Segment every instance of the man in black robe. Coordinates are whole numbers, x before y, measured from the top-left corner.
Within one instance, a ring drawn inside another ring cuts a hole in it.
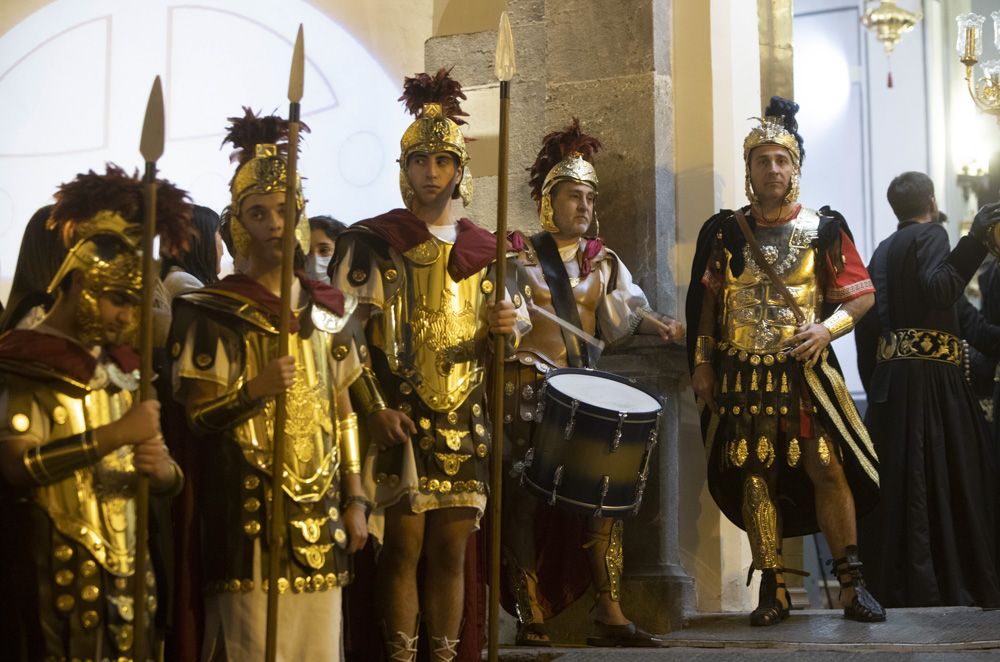
[[[856,329],[859,365],[869,398],[867,423],[881,461],[882,502],[861,528],[868,584],[886,607],[957,605],[1000,606],[1000,587],[996,563],[996,523],[995,462],[974,396],[963,374],[965,369],[957,302],[988,251],[984,242],[992,226],[1000,220],[1000,204],[984,206],[976,216],[969,233],[951,251],[946,230],[937,223],[938,213],[932,181],[923,173],[907,172],[893,180],[886,195],[900,223],[897,230],[877,247],[868,268],[876,288],[876,305]]]

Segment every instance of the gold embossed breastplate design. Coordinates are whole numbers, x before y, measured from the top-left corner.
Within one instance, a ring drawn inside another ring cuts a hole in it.
[[[129,576],[134,572],[135,528],[135,511],[134,488],[136,475],[131,446],[125,446],[104,456],[93,466],[78,470],[70,478],[36,489],[35,498],[46,511],[59,531],[84,546],[107,571],[118,576]],[[79,398],[59,391],[51,393],[58,403],[50,414],[53,423],[51,438],[56,439],[98,428],[119,419],[130,407],[132,400],[131,393],[124,391],[111,392],[101,389],[91,391]]]
[[[334,419],[335,396],[330,375],[330,334],[317,329],[306,339],[296,333],[289,336],[289,353],[295,360],[295,381],[287,393],[287,418],[285,426],[284,489],[297,502],[315,502],[321,499],[337,475],[339,456]],[[261,413],[236,428],[235,436],[247,461],[262,471],[271,473],[275,407],[272,399]],[[244,337],[247,360],[247,379],[251,379],[276,355],[277,338],[255,332]]]
[[[446,412],[455,409],[482,380],[483,370],[479,360],[481,346],[486,336],[486,328],[482,320],[484,294],[491,292],[493,283],[485,279],[486,269],[457,282],[447,272],[447,264],[453,245],[432,239],[407,252],[405,258],[406,282],[395,298],[387,302],[372,337],[372,342],[383,351],[393,372],[407,380],[425,404],[434,410]]]
[[[745,268],[738,278],[727,265],[722,322],[726,340],[738,349],[754,352],[773,352],[781,348],[795,332],[797,325],[794,314],[780,293],[756,263],[748,247],[744,247]],[[817,250],[814,245],[818,230],[819,216],[811,210],[802,209],[797,219],[785,225],[774,227],[758,225],[755,233],[765,258],[785,283],[793,297],[809,321],[814,321],[822,298],[816,280]]]

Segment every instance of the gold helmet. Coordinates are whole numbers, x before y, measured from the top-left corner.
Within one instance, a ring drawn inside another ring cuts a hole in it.
[[[792,204],[798,199],[800,191],[799,187],[802,162],[804,158],[804,151],[795,116],[799,109],[799,104],[778,96],[773,96],[766,110],[764,118],[751,118],[758,121],[759,125],[751,130],[744,140],[745,192],[750,203],[757,203],[758,199],[752,187],[750,175],[750,155],[753,149],[762,145],[776,145],[785,148],[789,153],[794,167],[788,191],[784,199],[784,204]]]
[[[274,116],[258,116],[249,107],[243,107],[244,116],[227,118],[230,123],[223,144],[228,142],[236,147],[229,160],[240,163],[230,183],[231,204],[223,213],[224,221],[229,223],[235,250],[244,259],[249,255],[250,236],[239,217],[240,206],[246,197],[255,194],[282,193],[287,191],[287,142],[289,129],[287,120]],[[295,183],[298,218],[295,230],[297,240],[303,252],[308,252],[310,236],[308,221],[304,209],[301,177],[297,174]],[[308,132],[309,128],[304,124],[300,124],[302,131]]]
[[[76,309],[77,320],[81,333],[80,341],[86,345],[99,344],[105,339],[98,312],[98,301],[103,295],[115,293],[139,303],[143,289],[140,245],[144,215],[143,182],[136,176],[130,176],[116,166],[108,165],[103,176],[90,171],[61,186],[55,196],[56,201],[48,221],[49,228],[58,230],[69,252],[46,289],[53,296],[73,270],[83,274],[83,291]],[[157,188],[157,232],[160,236],[161,253],[178,257],[186,251],[192,238],[191,207],[187,193],[160,179]],[[134,342],[136,329],[135,325],[123,333],[123,341]]]
[[[573,118],[572,123],[561,130],[550,133],[543,138],[542,147],[530,169],[530,179],[531,195],[538,205],[540,226],[547,232],[558,232],[558,227],[554,224],[551,194],[556,184],[562,181],[572,181],[588,185],[597,193],[599,184],[596,170],[592,164],[593,156],[602,147],[599,140],[582,132],[578,118]],[[594,219],[596,224],[597,216],[595,208]]]
[[[416,152],[429,153],[448,152],[457,158],[462,177],[453,194],[453,200],[460,197],[466,206],[471,202],[473,191],[473,180],[469,166],[469,156],[460,126],[467,123],[460,117],[467,116],[460,106],[460,100],[466,99],[459,82],[450,77],[450,69],[441,68],[434,76],[424,73],[405,78],[403,93],[399,99],[416,119],[405,131],[400,141],[400,187],[405,206],[411,210],[415,195],[405,172],[409,157]]]

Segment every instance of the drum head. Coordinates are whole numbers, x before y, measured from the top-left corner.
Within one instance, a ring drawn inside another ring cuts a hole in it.
[[[609,410],[626,413],[643,413],[660,411],[661,405],[654,397],[639,389],[616,379],[612,379],[597,371],[587,372],[560,372],[550,373],[548,380],[549,386],[568,397],[578,401],[593,404]]]

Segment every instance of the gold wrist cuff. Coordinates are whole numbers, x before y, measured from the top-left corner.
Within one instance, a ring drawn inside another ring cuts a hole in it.
[[[337,429],[342,457],[342,471],[348,474],[361,474],[360,438],[357,415],[353,412],[338,420]]]
[[[34,446],[25,450],[22,455],[22,462],[31,480],[37,485],[47,485],[63,479],[77,470],[95,463],[100,459],[97,449],[97,441],[92,429],[42,445]]]
[[[361,374],[352,384],[349,390],[356,407],[367,416],[387,408],[386,402],[381,390],[378,378],[370,367],[365,366]]]
[[[851,315],[842,309],[837,309],[832,315],[822,322],[822,325],[830,331],[832,339],[836,339],[850,332],[854,325],[854,320]]]
[[[710,336],[699,335],[696,339],[694,357],[694,365],[711,364],[713,360],[716,346],[716,340]]]

